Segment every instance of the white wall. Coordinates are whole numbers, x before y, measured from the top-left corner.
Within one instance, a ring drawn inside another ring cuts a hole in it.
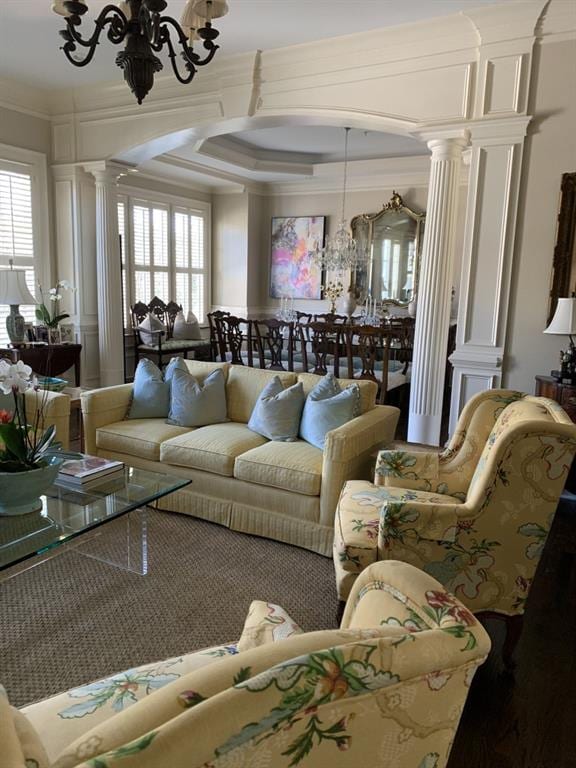
[[[49,160],[51,145],[51,125],[50,121],[21,112],[0,107],[0,143],[45,153]]]
[[[248,217],[249,197],[247,192],[239,194],[214,195],[212,213],[212,238],[213,250],[212,273],[212,304],[216,307],[225,307],[242,315],[247,311],[248,297]]]
[[[549,374],[550,370],[558,367],[560,349],[567,348],[568,338],[543,335],[547,320],[553,253],[555,242],[561,178],[563,172],[576,172],[576,40],[538,45],[535,55],[537,75],[532,108],[534,117],[526,144],[518,224],[518,235],[514,267],[508,339],[508,351],[505,362],[505,386],[528,392],[534,392],[534,377],[538,374]]]

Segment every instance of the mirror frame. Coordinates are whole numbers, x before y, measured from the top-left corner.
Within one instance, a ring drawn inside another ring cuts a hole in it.
[[[411,301],[417,294],[419,278],[423,230],[426,217],[426,212],[418,213],[405,204],[400,194],[394,190],[389,202],[383,205],[382,209],[374,214],[360,214],[351,219],[350,226],[354,237],[355,235],[355,227],[360,223],[368,224],[368,236],[367,241],[372,252],[372,245],[374,224],[387,213],[391,211],[405,213],[416,222],[415,253],[414,284]],[[379,299],[384,304],[389,304],[399,307],[408,307],[410,301],[404,302],[394,299]],[[373,260],[371,252],[367,268],[369,272],[368,291],[372,291],[372,274]]]
[[[576,207],[576,172],[562,174],[561,195],[558,217],[557,235],[553,258],[552,276],[549,307],[547,324],[549,325],[554,315],[559,298],[570,297],[576,286],[570,284],[571,276],[576,264]]]

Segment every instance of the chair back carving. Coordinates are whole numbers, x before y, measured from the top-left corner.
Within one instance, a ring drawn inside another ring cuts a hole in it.
[[[331,367],[335,376],[339,377],[339,362],[343,352],[344,346],[343,324],[339,323],[319,322],[314,322],[299,326],[299,330],[302,348],[303,361],[305,370],[309,370],[309,363],[313,365],[311,372],[318,375],[326,375]],[[310,355],[313,360],[308,360]]]
[[[322,313],[314,315],[314,322],[324,322],[332,324],[339,323],[346,323],[348,320],[348,316],[344,315],[332,313]]]
[[[223,361],[225,354],[225,350],[222,349],[216,325],[216,321],[221,318],[230,316],[230,312],[220,310],[216,310],[207,314],[210,334],[211,360],[215,361],[219,358]]]
[[[373,381],[379,386],[379,396],[378,400],[381,404],[385,402],[387,387],[390,333],[380,327],[370,326],[352,326],[348,325],[344,330],[345,345],[347,362],[347,375],[350,380],[354,378]]]
[[[137,330],[137,326],[141,324],[145,320],[148,315],[150,310],[148,305],[142,302],[137,302],[131,307],[132,325],[137,341],[139,337]]]
[[[237,365],[247,365],[253,368],[253,350],[252,321],[245,318],[228,315],[215,319],[216,330],[221,358],[223,362],[227,361]],[[245,349],[245,358],[242,356]]]
[[[267,368],[273,370],[294,370],[294,324],[275,319],[263,319],[253,321],[256,339],[256,343],[259,359],[260,368]]]
[[[166,323],[168,331],[168,337],[172,339],[174,327],[176,317],[178,313],[183,311],[182,305],[179,304],[171,300],[166,305],[165,309],[165,313]]]
[[[408,364],[412,362],[413,355],[415,322],[414,318],[406,317],[402,318],[399,317],[395,318],[385,318],[382,322],[382,327],[390,332],[390,357],[405,364],[402,371],[405,375],[408,367]]]

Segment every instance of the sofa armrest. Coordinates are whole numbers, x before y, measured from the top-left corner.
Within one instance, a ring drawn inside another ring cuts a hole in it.
[[[56,431],[54,441],[61,443],[63,450],[69,450],[70,412],[70,397],[66,394],[42,390],[29,389],[25,394],[25,405],[28,422],[33,423],[36,414],[40,411],[39,429],[44,429],[54,424]]]
[[[394,438],[400,410],[390,406],[375,406],[375,407],[327,434],[324,448],[320,504],[320,524],[332,527],[334,523],[334,516],[339,496],[345,482],[351,479],[368,479],[373,471],[374,455],[378,448],[391,442]]]
[[[401,488],[409,488],[415,490],[432,491],[439,476],[439,454],[435,452],[415,452],[396,450],[385,450],[379,452],[376,464],[374,484],[384,486],[391,486]]]
[[[126,384],[103,388],[81,394],[81,402],[84,432],[85,452],[89,454],[96,454],[96,430],[101,427],[122,420],[126,417],[132,398],[133,384]]]

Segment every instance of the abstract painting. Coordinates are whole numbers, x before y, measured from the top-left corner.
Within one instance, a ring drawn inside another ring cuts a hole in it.
[[[272,217],[272,238],[270,294],[272,298],[321,299],[322,275],[322,268],[313,264],[309,254],[317,248],[324,245],[325,216],[315,216],[313,217]]]

